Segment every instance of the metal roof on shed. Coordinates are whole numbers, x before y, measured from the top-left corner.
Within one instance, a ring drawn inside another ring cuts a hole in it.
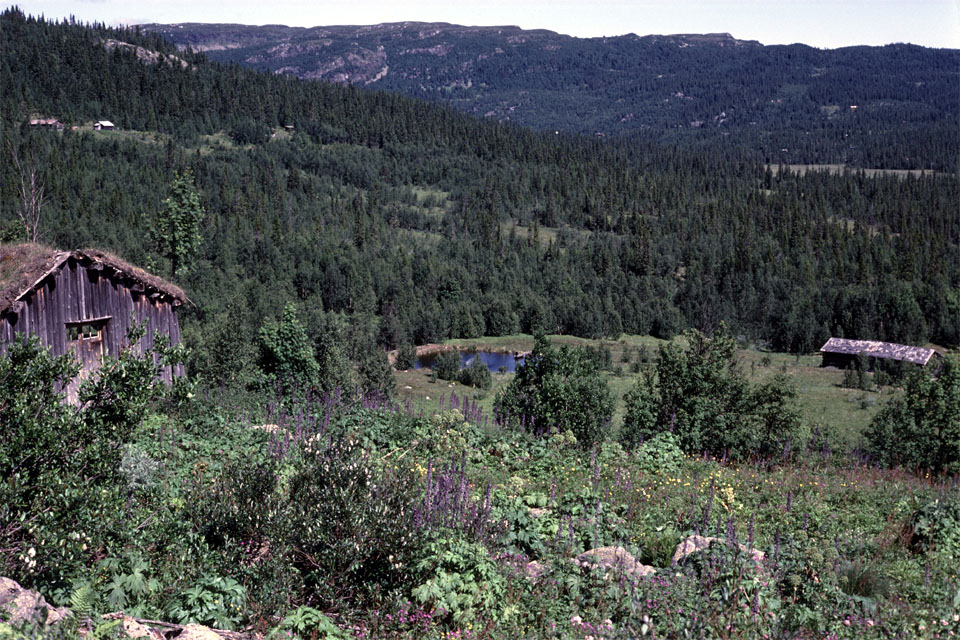
[[[933,356],[938,353],[933,349],[899,344],[866,340],[856,340],[837,338],[831,338],[821,347],[820,352],[854,355],[863,355],[869,357],[899,360],[921,365],[926,365]]]

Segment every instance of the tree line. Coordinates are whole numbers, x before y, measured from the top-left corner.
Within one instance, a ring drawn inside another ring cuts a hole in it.
[[[0,79],[6,89],[0,99],[0,143],[39,171],[48,197],[40,239],[60,247],[102,246],[161,274],[173,272],[195,302],[182,313],[185,339],[195,348],[191,368],[220,383],[254,369],[262,346],[259,330],[291,301],[316,352],[333,334],[369,350],[461,337],[544,331],[595,337],[634,333],[669,337],[691,326],[709,332],[725,321],[734,335],[781,350],[811,352],[830,335],[946,345],[960,344],[960,224],[954,212],[960,195],[955,177],[774,172],[741,153],[707,153],[654,143],[545,134],[478,120],[438,105],[392,95],[262,74],[183,53],[149,33],[34,20],[10,9],[0,17]],[[195,260],[175,266],[156,238],[164,232],[159,214],[188,170],[205,213]],[[11,162],[0,165],[0,227],[4,241],[22,240]],[[107,36],[184,58],[190,66],[144,63],[132,52],[100,46]],[[63,132],[33,130],[25,123],[31,114],[55,115],[69,125]],[[73,131],[70,126],[106,117],[120,124],[120,132]]]

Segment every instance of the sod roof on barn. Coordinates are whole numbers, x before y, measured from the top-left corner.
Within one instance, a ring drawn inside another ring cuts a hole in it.
[[[159,292],[173,298],[178,304],[189,300],[182,289],[129,263],[110,253],[95,249],[87,249],[75,251],[61,251],[36,243],[0,244],[0,314],[7,312],[15,302],[31,292],[72,257],[86,266],[97,265],[108,268],[115,275],[141,284],[145,290]]]
[[[926,365],[934,355],[940,355],[933,349],[885,342],[865,340],[856,340],[837,338],[831,338],[819,349],[823,353],[829,353],[842,354],[854,356],[861,355],[868,357],[898,360],[921,365]]]

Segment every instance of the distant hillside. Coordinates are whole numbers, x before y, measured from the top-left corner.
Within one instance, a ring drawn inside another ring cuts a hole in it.
[[[691,326],[712,331],[722,320],[742,339],[800,353],[816,349],[831,335],[916,344],[960,344],[960,222],[956,214],[960,183],[954,176],[767,169],[736,147],[717,152],[622,138],[539,133],[393,93],[291,78],[213,62],[194,52],[179,52],[157,33],[47,22],[10,9],[0,15],[0,148],[10,161],[0,162],[0,241],[23,239],[15,151],[24,167],[35,167],[47,197],[40,226],[41,240],[58,248],[101,247],[160,274],[173,269],[155,241],[158,217],[178,172],[190,170],[206,212],[201,252],[173,278],[196,304],[180,310],[185,342],[195,349],[191,369],[219,382],[251,371],[259,350],[259,328],[293,300],[311,340],[325,340],[335,328],[357,364],[384,347],[541,330],[595,338],[626,333],[669,337]],[[30,127],[30,120],[41,117],[61,120],[63,130]],[[91,123],[105,118],[118,125],[115,131],[94,131]]]
[[[904,44],[822,50],[803,45],[767,46],[721,34],[576,38],[544,30],[523,30],[517,27],[467,27],[442,23],[407,22],[367,26],[299,27],[216,24],[147,25],[143,27],[219,61],[233,61],[278,74],[379,88],[446,103],[475,115],[516,122],[532,128],[604,135],[629,134],[700,145],[727,146],[734,143],[761,155],[763,161],[790,163],[842,162],[862,167],[955,170],[957,163],[960,66],[960,51],[933,49]]]

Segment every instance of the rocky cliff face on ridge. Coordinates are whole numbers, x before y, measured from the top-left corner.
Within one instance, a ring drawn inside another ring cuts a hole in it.
[[[759,141],[789,130],[790,134],[770,146],[798,148],[812,135],[833,141],[869,130],[872,136],[909,128],[950,134],[960,105],[955,89],[960,67],[960,51],[903,45],[822,50],[800,44],[769,46],[723,34],[690,34],[577,38],[545,30],[525,30],[515,26],[472,27],[441,23],[404,22],[363,26],[290,27],[277,25],[196,24],[146,25],[142,28],[162,34],[180,47],[203,51],[214,60],[236,62],[273,73],[386,90],[446,103],[479,116],[517,123],[537,129],[608,135],[631,132],[673,137],[688,131],[740,136]]]

